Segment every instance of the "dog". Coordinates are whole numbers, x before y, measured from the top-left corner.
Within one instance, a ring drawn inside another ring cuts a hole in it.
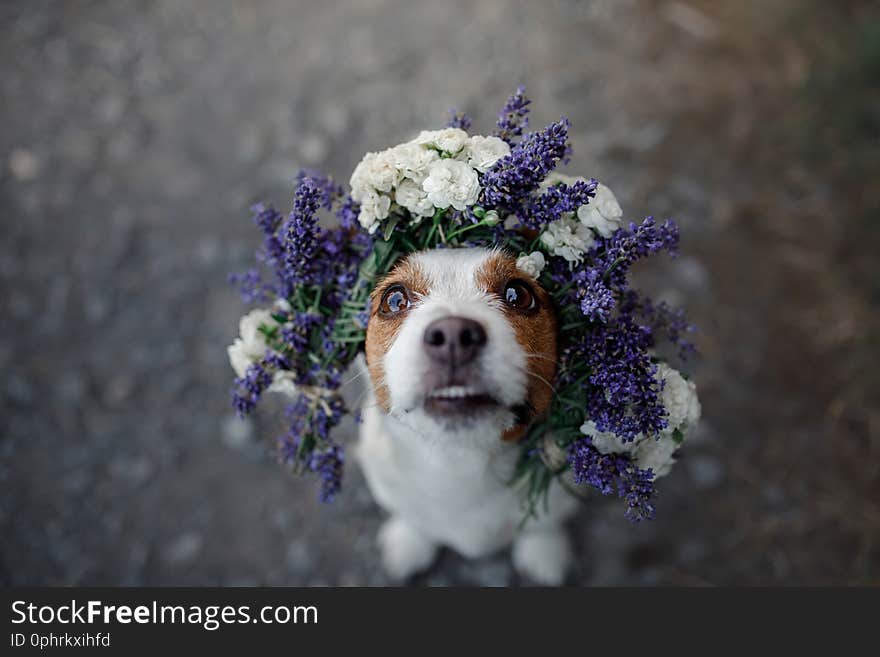
[[[548,410],[553,394],[552,382],[557,368],[558,321],[551,297],[534,278],[517,268],[516,259],[505,251],[480,248],[445,248],[413,253],[397,263],[372,291],[364,359],[371,387],[363,408],[357,456],[374,500],[390,514],[377,535],[384,568],[395,579],[405,579],[431,566],[440,547],[451,548],[468,558],[481,557],[512,545],[512,561],[518,573],[542,585],[562,585],[574,555],[563,523],[577,508],[577,500],[556,481],[550,487],[547,506],[523,523],[525,489],[511,484],[520,449],[517,443],[532,420]]]

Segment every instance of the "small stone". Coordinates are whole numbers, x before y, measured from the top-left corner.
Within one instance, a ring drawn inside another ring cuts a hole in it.
[[[723,480],[724,474],[723,466],[717,459],[707,456],[695,456],[689,458],[687,461],[688,468],[692,479],[697,487],[703,489],[709,489],[719,484]]]
[[[222,440],[227,447],[240,450],[246,448],[253,440],[254,430],[253,421],[249,418],[242,418],[232,415],[224,419],[221,431]]]
[[[334,136],[342,136],[348,127],[349,123],[348,113],[344,107],[337,103],[323,107],[320,117],[323,126],[328,133]]]
[[[293,574],[304,574],[312,570],[313,566],[313,559],[308,544],[303,539],[299,539],[292,542],[289,546],[287,552],[287,566],[289,571]]]
[[[201,535],[193,531],[188,531],[178,536],[167,546],[163,552],[164,560],[168,563],[174,565],[182,565],[190,562],[197,557],[202,548],[203,542]]]
[[[259,159],[263,151],[263,139],[262,135],[257,127],[253,125],[243,126],[238,137],[238,150],[241,161],[246,162],[252,162]]]
[[[314,164],[320,162],[325,159],[328,150],[327,145],[324,139],[318,135],[312,134],[304,138],[299,144],[300,155],[304,161],[310,164]]]
[[[134,390],[135,384],[134,378],[126,373],[118,373],[109,379],[104,389],[103,394],[104,401],[111,406],[118,406],[130,398]]]
[[[362,579],[356,572],[344,572],[339,575],[337,586],[342,587],[358,587],[365,586]]]
[[[144,457],[137,457],[129,459],[121,459],[112,463],[111,467],[111,471],[114,476],[124,481],[129,485],[133,487],[137,487],[143,484],[152,476],[154,469],[153,465],[150,460]]]
[[[41,163],[37,156],[31,151],[24,149],[14,149],[9,156],[9,167],[12,174],[15,179],[23,182],[33,180],[39,176]]]
[[[680,562],[690,565],[700,561],[704,559],[708,553],[708,549],[705,543],[697,540],[687,540],[681,544],[678,551],[678,555]]]
[[[33,388],[29,382],[14,373],[7,374],[5,390],[6,395],[15,403],[26,406],[32,404],[34,397],[34,393]]]

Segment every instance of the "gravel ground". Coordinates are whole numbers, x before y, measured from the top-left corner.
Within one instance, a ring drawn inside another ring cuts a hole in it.
[[[645,285],[670,300],[685,304],[700,329],[701,358],[690,368],[700,388],[705,420],[673,474],[663,482],[657,521],[630,526],[616,501],[594,500],[572,525],[580,561],[570,583],[582,585],[880,583],[880,422],[878,380],[877,196],[865,171],[849,175],[854,152],[835,141],[814,160],[799,147],[828,133],[822,103],[801,106],[796,94],[816,69],[812,26],[828,24],[787,6],[765,13],[756,2],[723,9],[708,2],[406,2],[402,0],[269,2],[102,1],[66,3],[33,0],[0,5],[0,210],[0,369],[0,483],[0,580],[5,584],[385,585],[373,539],[382,518],[355,467],[349,469],[342,498],[328,508],[317,503],[314,481],[292,479],[275,463],[269,445],[282,426],[278,405],[269,404],[247,424],[231,416],[226,348],[244,309],[224,276],[247,265],[258,242],[246,208],[259,197],[287,206],[297,169],[316,165],[344,180],[363,152],[384,147],[441,122],[449,106],[469,111],[483,128],[518,82],[525,83],[534,102],[533,123],[542,125],[563,113],[574,122],[575,155],[568,170],[593,174],[613,187],[630,217],[675,215],[683,230],[683,257],[640,270]],[[447,552],[415,585],[520,585],[506,553],[471,563]]]

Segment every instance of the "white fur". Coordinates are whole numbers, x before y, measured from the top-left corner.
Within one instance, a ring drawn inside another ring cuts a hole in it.
[[[358,456],[375,500],[393,516],[379,533],[384,565],[391,575],[400,579],[428,567],[438,546],[449,546],[469,558],[483,556],[514,543],[514,564],[518,570],[542,584],[561,584],[573,556],[561,523],[573,512],[577,502],[555,482],[550,491],[547,510],[524,524],[524,490],[510,484],[520,447],[500,440],[503,432],[514,424],[513,412],[505,408],[525,401],[527,391],[526,356],[500,306],[500,301],[477,288],[476,274],[490,252],[482,249],[435,250],[414,256],[429,282],[429,292],[414,303],[397,337],[382,361],[390,400],[390,414],[381,411],[372,393],[364,408]],[[430,364],[422,348],[422,335],[431,321],[448,316],[460,316],[480,321],[489,339],[479,358],[472,386],[486,390],[502,403],[502,407],[465,424],[451,426],[428,415],[421,406],[425,398],[424,374]]]

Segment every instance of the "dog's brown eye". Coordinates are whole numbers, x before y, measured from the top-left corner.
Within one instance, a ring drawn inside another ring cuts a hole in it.
[[[519,310],[526,311],[534,310],[537,306],[537,302],[534,294],[531,288],[525,282],[518,280],[514,280],[507,283],[504,290],[504,299],[507,304]]]
[[[389,316],[399,313],[407,309],[410,305],[410,299],[407,290],[401,285],[393,285],[386,290],[382,297],[379,310],[382,315]]]

